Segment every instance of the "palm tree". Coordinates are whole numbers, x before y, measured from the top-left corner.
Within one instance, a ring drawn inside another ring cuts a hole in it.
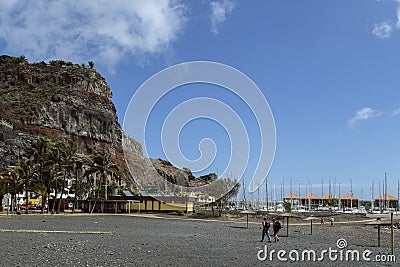
[[[49,209],[51,213],[54,213],[55,209],[56,200],[58,192],[60,189],[60,183],[59,181],[62,177],[62,167],[60,151],[59,147],[54,143],[51,143],[49,147],[48,155],[48,159],[50,163],[50,164],[47,169],[48,175],[48,184],[47,188],[50,196],[50,192],[54,190],[54,200],[51,206]]]
[[[15,166],[11,167],[11,166],[7,168],[3,174],[5,181],[3,182],[7,182],[7,186],[9,187],[9,193],[10,191],[12,201],[11,202],[11,209],[13,213],[15,211],[16,203],[16,194],[22,191],[24,182],[19,175],[19,173],[16,169]]]
[[[4,195],[8,194],[8,184],[6,179],[0,174],[0,199],[3,199]],[[3,203],[1,203],[0,210],[1,212],[3,209]]]
[[[29,159],[32,160],[35,165],[35,170],[38,176],[38,183],[43,184],[46,189],[45,191],[41,190],[40,189],[38,193],[42,196],[42,203],[41,212],[44,213],[44,206],[47,200],[47,197],[50,192],[51,176],[49,174],[50,170],[49,169],[52,164],[51,160],[49,157],[50,142],[43,138],[40,138],[29,147],[25,149]],[[38,184],[36,187],[40,187]]]
[[[45,212],[44,211],[44,207],[47,196],[48,196],[45,183],[42,182],[42,181],[38,181],[34,183],[33,182],[31,189],[34,192],[40,196],[41,196],[42,200],[41,213]]]
[[[66,187],[66,182],[67,178],[72,180],[72,173],[75,169],[78,163],[79,158],[77,154],[77,146],[72,143],[72,141],[68,141],[67,143],[63,142],[56,142],[55,146],[59,153],[61,162],[61,166],[63,175],[63,180],[61,186],[61,191],[62,189],[58,202],[58,206],[57,210],[59,211],[63,193]]]
[[[74,203],[73,207],[72,212],[75,212],[75,208],[77,207],[77,202],[78,198],[82,198],[87,192],[89,192],[88,184],[83,181],[81,176],[84,164],[84,160],[83,156],[77,154],[77,157],[76,157],[74,162],[73,171],[75,174],[75,180],[72,185],[71,189],[73,190],[74,194]]]
[[[93,206],[90,212],[91,213],[93,212],[96,205],[97,199],[98,201],[101,185],[107,183],[108,185],[108,176],[118,172],[117,164],[116,166],[112,160],[112,156],[109,152],[102,149],[96,149],[95,154],[91,155],[90,160],[88,164],[88,169],[85,173],[86,177],[93,174],[98,174],[99,184],[97,187],[97,193],[95,197],[95,201]],[[96,190],[96,188],[93,189]],[[107,192],[104,193],[107,194]]]
[[[34,178],[35,180],[35,168],[32,161],[28,160],[27,162],[23,162],[18,165],[14,167],[14,170],[17,174],[21,181],[23,181],[23,186],[25,191],[26,197],[26,209],[25,213],[28,214],[29,197],[29,193],[31,190],[31,185]]]

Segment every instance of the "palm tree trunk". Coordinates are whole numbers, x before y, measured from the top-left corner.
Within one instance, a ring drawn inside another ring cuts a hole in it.
[[[58,203],[57,207],[57,211],[59,212],[61,211],[60,209],[63,193],[65,188],[66,174],[64,170],[64,173],[62,185],[61,192]]]
[[[75,208],[77,204],[77,187],[75,183],[74,199],[74,200],[73,204],[74,202],[72,209],[72,213],[76,212],[75,211]],[[77,182],[78,181],[74,182],[77,183]]]
[[[27,187],[25,191],[26,195],[26,209],[25,214],[28,214],[29,198],[28,189]]]
[[[57,196],[58,190],[57,189],[57,185],[56,183],[55,189],[55,193],[54,200],[52,204],[51,212],[53,215],[55,208],[55,207]]]
[[[0,203],[1,207],[0,211],[3,211],[3,205],[4,204]],[[0,199],[3,199],[4,195],[5,194],[0,194]]]
[[[99,184],[97,191],[97,192],[94,203],[90,212],[90,213],[94,213],[93,212],[97,203],[98,197],[99,199],[100,188],[101,184]]]
[[[99,199],[100,190],[101,186],[102,176],[104,175],[100,175],[99,183],[95,199],[92,209],[90,213],[93,213],[94,210],[98,199]]]
[[[44,212],[44,209],[47,198],[47,196],[46,195],[42,195],[42,201],[41,210],[41,214],[45,213]]]

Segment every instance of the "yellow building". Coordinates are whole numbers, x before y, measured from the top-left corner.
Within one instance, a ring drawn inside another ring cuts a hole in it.
[[[107,202],[112,203],[114,202],[119,204],[119,206],[123,205],[125,206],[124,211],[126,212],[127,210],[133,212],[137,211],[146,212],[179,212],[190,213],[194,212],[194,199],[189,197],[171,196],[124,196],[110,196]]]

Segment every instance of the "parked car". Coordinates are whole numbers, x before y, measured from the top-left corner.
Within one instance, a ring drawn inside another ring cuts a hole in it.
[[[32,205],[28,205],[28,210],[37,210],[36,206]],[[24,204],[22,205],[20,205],[20,209],[22,210],[26,210],[26,205]]]

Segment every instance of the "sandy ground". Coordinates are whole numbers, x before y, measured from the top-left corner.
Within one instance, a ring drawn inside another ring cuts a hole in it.
[[[368,218],[336,218],[336,224],[332,227],[328,224],[321,226],[318,221],[314,222],[312,235],[310,235],[310,222],[291,218],[289,226],[289,236],[285,238],[286,232],[286,225],[281,231],[280,241],[276,243],[261,243],[261,217],[249,218],[249,228],[246,228],[246,218],[226,217],[215,220],[211,219],[193,218],[193,216],[143,215],[0,215],[0,266],[236,266],[322,266],[394,266],[398,266],[400,261],[400,230],[395,229],[395,254],[397,262],[377,262],[375,256],[390,254],[390,229],[382,229],[381,247],[377,247],[377,229],[372,226],[364,226],[365,222],[350,222],[368,220]],[[360,261],[346,261],[347,250],[359,250]],[[316,261],[309,261],[306,253],[304,261],[301,256],[305,249],[316,251]],[[328,252],[324,253],[324,261],[318,261],[323,250],[331,251],[331,257],[337,256],[337,260],[330,260]],[[341,238],[346,239],[347,246],[339,249],[336,242]],[[371,261],[367,262],[362,259],[362,253],[367,250],[371,251],[371,255],[366,255]],[[279,250],[287,252],[281,257],[287,259],[286,263],[279,260],[277,254]],[[259,260],[257,254],[264,259],[265,246],[269,257],[274,249],[271,259]],[[289,256],[295,257],[299,252],[299,261],[290,260]]]

